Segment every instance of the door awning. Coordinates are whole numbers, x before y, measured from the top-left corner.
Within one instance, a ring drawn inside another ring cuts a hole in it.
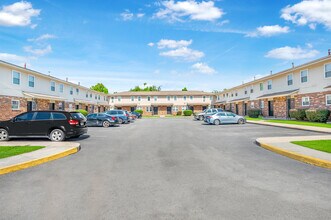
[[[230,103],[239,102],[248,101],[249,99],[249,97],[244,98],[234,99],[229,101]]]
[[[55,96],[42,94],[37,93],[23,92],[23,94],[25,97],[38,99],[42,99],[56,101],[65,101],[66,99],[59,96]]]
[[[173,103],[152,103],[151,106],[156,106],[154,107],[161,106],[173,106]]]
[[[297,94],[299,91],[299,89],[294,89],[296,90],[292,90],[281,92],[267,94],[257,97],[257,99],[271,98],[280,97],[289,96],[295,94]]]
[[[75,103],[80,103],[87,104],[96,105],[96,102],[87,100],[79,99],[75,99]]]
[[[121,104],[123,103],[118,103],[113,105],[116,107],[135,107],[138,105],[134,103],[124,104],[126,103]]]

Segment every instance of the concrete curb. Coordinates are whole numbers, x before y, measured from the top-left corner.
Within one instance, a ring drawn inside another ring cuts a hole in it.
[[[54,154],[44,157],[17,164],[5,167],[0,168],[0,175],[1,175],[17,171],[25,169],[31,167],[39,165],[45,163],[62,158],[67,156],[73,154],[77,153],[81,148],[80,143],[79,146],[68,149],[59,153]]]
[[[322,133],[331,134],[331,130],[330,128],[326,128],[318,129],[320,128],[315,129],[315,127],[311,126],[295,126],[286,124],[276,123],[260,122],[247,120],[246,122],[252,124],[262,125],[267,126],[279,127],[291,129],[300,130],[310,131]],[[330,130],[325,130],[328,129]]]
[[[324,168],[331,169],[331,162],[329,161],[324,160],[301,154],[283,149],[275,146],[258,141],[258,138],[256,141],[257,145],[258,145],[266,149],[276,153],[302,162],[316,166]]]

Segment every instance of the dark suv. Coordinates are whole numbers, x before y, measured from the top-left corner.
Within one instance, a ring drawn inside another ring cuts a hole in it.
[[[67,138],[75,138],[87,132],[86,119],[81,113],[74,112],[58,111],[33,111],[29,112],[23,113],[7,121],[0,122],[0,141],[6,141],[10,138],[19,137],[48,137],[52,141],[62,141]]]

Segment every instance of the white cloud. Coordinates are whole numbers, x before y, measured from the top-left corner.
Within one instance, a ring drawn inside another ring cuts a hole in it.
[[[28,62],[29,59],[26,57],[21,56],[13,54],[4,53],[0,53],[0,60],[3,60],[8,62],[23,64],[27,62]]]
[[[52,49],[51,45],[47,45],[44,49],[35,49],[31,46],[27,46],[23,48],[24,50],[25,51],[34,55],[39,56],[43,56],[47,54],[52,52]]]
[[[186,47],[192,44],[192,40],[186,41],[188,40],[178,40],[180,41],[165,39],[161,39],[157,44],[159,49],[168,48],[174,49],[175,48]]]
[[[31,24],[31,18],[33,17],[37,17],[40,13],[41,10],[37,9],[33,9],[32,5],[30,2],[22,1],[21,2],[17,2],[11,5],[3,6],[1,10],[0,11],[0,26],[27,26],[31,25],[32,28],[37,26],[33,24]]]
[[[33,42],[43,41],[45,40],[57,38],[55,37],[57,36],[49,34],[45,34],[43,35],[42,35],[36,38],[28,39],[28,41]]]
[[[193,65],[192,66],[193,69],[201,73],[211,75],[215,73],[216,73],[216,69],[215,71],[214,69],[210,67],[205,63],[197,62],[199,63],[196,63]]]
[[[221,18],[224,13],[222,9],[215,6],[214,1],[206,1],[198,2],[194,0],[179,1],[175,2],[174,0],[170,0],[168,1],[162,1],[160,6],[164,7],[154,14],[154,18],[166,19],[170,19],[170,21],[184,21],[183,19],[195,20],[206,21],[213,21]]]
[[[164,52],[161,52],[160,55],[163,56],[175,58],[178,58],[187,61],[195,61],[201,59],[203,56],[204,58],[204,53],[200,51],[191,49],[186,47],[183,47]]]
[[[152,42],[151,42],[147,44],[148,46],[153,47],[155,44]]]
[[[312,58],[319,54],[319,51],[313,49],[309,47],[305,49],[302,48],[298,46],[299,47],[294,47],[284,46],[286,47],[277,48],[269,51],[265,56],[265,57],[270,58],[272,58],[284,60],[296,60],[301,59]]]
[[[134,14],[129,11],[130,10],[125,10],[124,12],[120,14],[123,20],[125,21],[132,20],[134,18]]]
[[[259,36],[268,37],[276,35],[281,34],[289,33],[290,29],[288,26],[280,27],[282,26],[277,25],[274,25],[270,26],[261,26],[257,28],[255,32],[249,33],[245,36],[252,37],[257,37]]]
[[[301,26],[308,25],[311,29],[315,29],[317,24],[321,24],[325,26],[329,29],[331,29],[331,15],[330,17],[331,9],[331,0],[305,0],[291,6],[290,4],[281,10],[281,18]]]
[[[139,13],[135,16],[137,16],[137,18],[141,18],[145,16],[145,14],[143,13]]]

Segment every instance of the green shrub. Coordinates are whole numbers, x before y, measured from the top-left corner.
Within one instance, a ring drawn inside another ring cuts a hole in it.
[[[182,114],[182,111],[177,111],[176,115],[179,116],[183,115]]]
[[[186,110],[182,113],[184,113],[184,116],[191,116],[193,112],[191,111],[193,110]]]
[[[252,118],[258,118],[261,114],[261,110],[259,109],[251,109],[247,111],[248,116]]]
[[[84,115],[85,116],[89,115],[88,114],[88,111],[87,111],[83,109],[79,109],[75,111],[78,112]]]
[[[138,109],[133,112],[136,112],[140,114],[143,115],[143,110],[139,109]]]
[[[317,110],[313,109],[308,109],[310,110],[306,110],[306,116],[308,120],[308,121],[315,122],[323,122],[323,123],[327,122],[328,119],[330,115],[330,111],[326,109],[321,109]]]
[[[306,110],[304,109],[291,109],[290,112],[290,118],[293,118],[297,120],[301,120],[302,121],[306,119]]]

